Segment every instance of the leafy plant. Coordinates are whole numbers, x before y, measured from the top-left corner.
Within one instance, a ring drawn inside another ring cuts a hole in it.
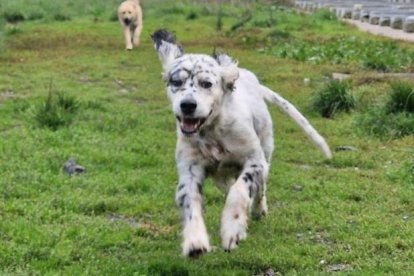
[[[349,91],[350,87],[349,83],[343,81],[335,80],[331,80],[326,83],[318,90],[314,94],[311,100],[311,104],[312,108],[320,113],[322,117],[329,118],[333,117],[336,112],[341,111],[349,112],[355,105],[355,101],[353,97]]]

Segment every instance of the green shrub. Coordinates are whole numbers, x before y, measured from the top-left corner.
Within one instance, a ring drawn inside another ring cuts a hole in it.
[[[194,11],[192,11],[187,15],[186,20],[194,20],[198,18],[198,14]]]
[[[332,12],[327,9],[319,9],[311,15],[311,18],[315,20],[330,21],[338,20],[337,19],[336,14]]]
[[[0,20],[0,53],[3,53],[4,51],[4,37],[5,27],[5,23],[3,19],[1,17]]]
[[[371,40],[364,40],[353,37],[341,37],[318,42],[302,40],[297,39],[286,41],[282,41],[271,46],[270,54],[278,57],[299,60],[297,61],[309,62],[315,64],[327,63],[338,64],[351,64],[349,63],[359,64],[361,68],[384,72],[395,71],[401,71],[414,65],[414,51],[404,48],[397,47],[394,42],[386,42]]]
[[[287,31],[279,30],[275,29],[270,32],[267,37],[272,41],[275,42],[277,42],[281,40],[285,40],[290,38],[291,36],[291,34]]]
[[[44,13],[40,12],[31,12],[28,17],[28,20],[39,20],[44,18]]]
[[[70,21],[71,19],[71,18],[68,14],[56,13],[53,17],[54,20],[59,21]]]
[[[396,138],[414,134],[414,87],[410,82],[404,81],[399,81],[391,84],[391,87],[386,102],[382,104],[376,105],[370,108],[364,113],[357,117],[356,122],[364,131],[370,135],[382,138]]]
[[[3,15],[4,19],[9,23],[17,23],[25,20],[25,17],[21,12],[17,11],[7,11],[3,13]]]
[[[386,105],[386,111],[389,113],[405,112],[414,113],[414,88],[411,82],[403,81],[399,81],[391,84],[390,96],[388,101]]]
[[[414,115],[406,112],[394,113],[390,113],[386,112],[385,108],[381,106],[375,106],[367,110],[367,111],[356,118],[356,124],[361,130],[369,135],[383,139],[392,138],[397,138],[405,136],[414,134]]]
[[[75,114],[79,107],[79,103],[74,97],[66,95],[62,93],[57,93],[56,95],[50,90],[45,100],[41,104],[37,106],[35,114],[35,119],[40,127],[46,127],[56,131],[59,127],[70,125],[73,119]]]
[[[336,112],[341,111],[349,112],[355,105],[355,101],[353,97],[349,92],[350,86],[348,82],[335,80],[331,80],[326,83],[318,90],[314,94],[311,100],[311,105],[314,110],[320,113],[322,117],[329,118],[333,117]]]

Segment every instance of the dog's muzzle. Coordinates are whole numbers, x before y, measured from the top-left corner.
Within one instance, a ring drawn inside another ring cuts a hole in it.
[[[197,107],[197,102],[193,99],[190,99],[183,101],[180,103],[180,107],[181,111],[182,112],[184,116],[189,116],[193,115]]]
[[[177,118],[180,123],[180,127],[182,132],[187,135],[190,135],[198,131],[198,130],[202,124],[203,122],[204,124],[205,119],[201,118],[195,118],[194,115],[195,112],[197,107],[197,102],[193,99],[185,99],[187,100],[183,100],[180,104],[180,109],[183,116],[182,117],[178,116],[177,117]]]
[[[177,116],[177,119],[179,122],[182,133],[186,135],[191,135],[197,132],[204,123],[208,117],[209,117],[212,112],[211,110],[207,117],[194,117],[194,114],[196,110],[197,106],[197,102],[193,99],[188,99],[181,102],[180,105],[182,116]]]
[[[131,20],[127,18],[126,18],[122,21],[124,21],[125,25],[129,25],[131,22]]]

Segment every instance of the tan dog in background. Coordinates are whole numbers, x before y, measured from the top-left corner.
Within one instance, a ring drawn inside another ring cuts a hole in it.
[[[134,46],[138,46],[140,41],[140,36],[143,26],[142,21],[143,23],[142,16],[142,10],[140,6],[139,0],[126,0],[119,5],[118,12],[118,18],[122,28],[125,40],[127,50],[132,50]]]

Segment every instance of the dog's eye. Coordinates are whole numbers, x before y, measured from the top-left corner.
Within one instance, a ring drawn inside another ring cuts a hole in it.
[[[179,87],[183,85],[183,81],[179,80],[170,79],[170,83],[172,86]]]
[[[208,89],[212,87],[212,83],[208,81],[200,81],[199,84],[202,88]]]

